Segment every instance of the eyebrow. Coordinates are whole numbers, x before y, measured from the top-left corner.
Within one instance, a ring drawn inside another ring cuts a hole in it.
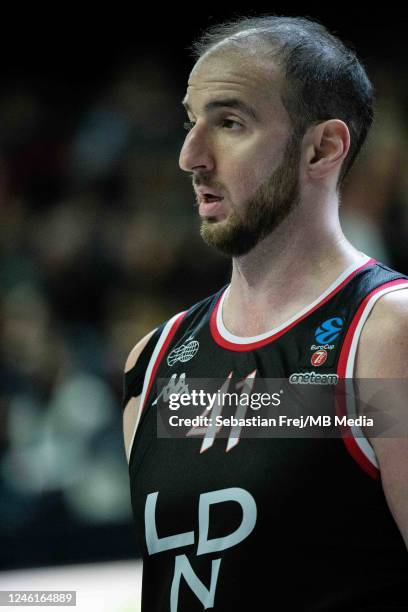
[[[213,100],[207,103],[204,108],[204,112],[210,112],[219,108],[229,108],[238,110],[242,112],[257,122],[259,121],[259,117],[253,108],[241,100],[237,98],[225,98],[223,99],[219,99]],[[188,103],[184,99],[182,103],[186,110],[192,112]]]

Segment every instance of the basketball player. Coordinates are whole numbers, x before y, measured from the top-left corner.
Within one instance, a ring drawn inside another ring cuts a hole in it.
[[[180,156],[180,168],[191,175],[201,221],[201,235],[205,242],[232,258],[232,277],[227,287],[173,317],[139,341],[129,355],[125,368],[124,433],[129,466],[132,502],[139,545],[144,561],[142,606],[145,611],[247,610],[346,611],[408,609],[408,563],[404,539],[408,543],[408,440],[370,437],[243,439],[208,438],[164,439],[156,437],[156,379],[167,378],[175,388],[182,379],[205,377],[229,380],[230,385],[247,378],[287,378],[302,375],[330,374],[340,378],[406,378],[408,351],[408,278],[361,253],[345,239],[339,223],[338,210],[342,183],[363,143],[372,122],[372,86],[357,56],[321,25],[305,18],[267,16],[239,19],[210,29],[195,46],[196,58],[183,103],[188,114],[187,134]]]

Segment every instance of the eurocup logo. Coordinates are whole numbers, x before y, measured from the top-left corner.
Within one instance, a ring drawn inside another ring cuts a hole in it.
[[[316,341],[320,344],[324,344],[332,342],[340,335],[343,326],[343,322],[342,318],[338,317],[334,317],[329,319],[325,321],[316,329],[315,334]]]
[[[197,353],[199,349],[199,342],[195,340],[191,339],[192,340],[172,350],[167,357],[167,363],[170,367],[179,361],[182,363],[184,363],[192,359]]]

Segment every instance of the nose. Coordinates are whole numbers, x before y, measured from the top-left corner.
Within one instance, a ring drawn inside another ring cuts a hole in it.
[[[212,171],[214,167],[214,159],[209,140],[208,139],[201,128],[196,124],[187,135],[180,152],[179,161],[179,166],[183,171],[190,172],[198,169],[202,171]]]

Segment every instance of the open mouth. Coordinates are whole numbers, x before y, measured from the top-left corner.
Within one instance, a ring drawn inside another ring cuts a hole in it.
[[[215,196],[212,194],[202,194],[199,203],[199,213],[201,217],[206,218],[212,217],[213,218],[217,217],[217,218],[225,216],[225,211],[222,210],[223,205],[221,203],[224,198],[220,196]]]
[[[225,198],[218,196],[216,196],[212,194],[206,193],[201,196],[202,200],[204,203],[208,203],[217,202],[222,200]]]

